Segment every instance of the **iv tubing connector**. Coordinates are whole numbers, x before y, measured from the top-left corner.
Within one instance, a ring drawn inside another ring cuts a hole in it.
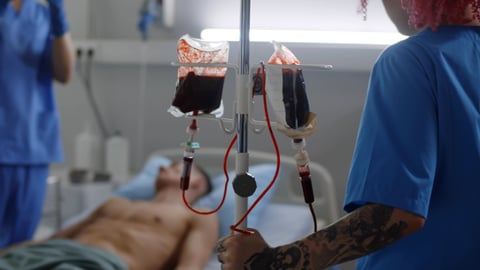
[[[181,179],[180,184],[180,188],[183,190],[187,190],[189,187],[189,182],[191,173],[191,169],[193,162],[194,151],[184,151],[183,163]]]
[[[306,145],[305,139],[300,138],[300,139],[292,139],[292,145],[297,151],[294,157],[296,161],[300,179],[302,186],[304,197],[305,203],[309,204],[314,202],[314,197],[310,171],[309,166],[309,159],[308,152],[304,149]]]
[[[314,202],[315,198],[313,192],[313,188],[309,169],[303,171],[302,173],[299,168],[299,173],[303,191],[305,203],[309,204]],[[305,166],[308,167],[308,166],[309,165]]]

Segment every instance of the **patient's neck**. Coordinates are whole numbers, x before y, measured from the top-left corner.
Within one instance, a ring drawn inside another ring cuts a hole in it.
[[[172,187],[170,188],[164,188],[160,190],[157,190],[156,197],[152,200],[156,202],[174,203],[178,203],[183,204],[183,191],[178,187]],[[191,203],[194,201],[189,194],[188,190],[186,193],[186,197],[188,202]]]

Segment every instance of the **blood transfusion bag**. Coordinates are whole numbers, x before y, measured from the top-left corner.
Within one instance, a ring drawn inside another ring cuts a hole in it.
[[[193,38],[188,35],[184,35],[178,40],[177,52],[179,63],[175,96],[168,111],[173,115],[178,117],[196,112],[200,113],[213,114],[219,118],[223,113],[222,94],[224,81],[227,69],[226,67],[205,66],[195,66],[191,65],[185,66],[180,65],[184,63],[191,64],[224,64],[228,63],[229,46],[228,42],[211,42]]]
[[[314,122],[315,114],[311,114],[304,80],[302,70],[282,67],[281,65],[298,65],[301,63],[290,50],[282,44],[274,43],[274,53],[270,58],[266,67],[266,87],[267,95],[277,119],[282,125],[279,130],[298,129],[309,129]]]

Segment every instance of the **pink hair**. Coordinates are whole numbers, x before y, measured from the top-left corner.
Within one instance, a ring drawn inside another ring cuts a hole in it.
[[[471,6],[472,12],[472,20],[480,19],[480,0],[401,0],[403,7],[409,15],[409,24],[421,29],[426,26],[436,29],[440,24],[464,24],[468,22],[465,17],[465,13],[468,7]],[[361,11],[366,17],[366,11],[368,3],[368,0],[361,0]]]

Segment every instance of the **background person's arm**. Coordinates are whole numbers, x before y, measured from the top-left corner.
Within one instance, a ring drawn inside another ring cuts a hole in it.
[[[218,238],[219,228],[217,215],[196,215],[192,223],[191,228],[183,243],[182,248],[179,252],[180,256],[177,264],[175,268],[177,270],[203,270],[213,252],[215,244]]]
[[[73,45],[71,37],[69,33],[65,33],[62,37],[55,37],[53,41],[53,76],[55,80],[61,83],[65,84],[69,82],[73,76],[74,70],[75,61],[75,57]]]
[[[52,32],[54,37],[53,44],[52,60],[53,70],[53,78],[57,81],[65,84],[69,82],[73,76],[75,61],[75,56],[71,38],[69,32],[69,27],[63,0],[47,0],[50,11],[50,20]]]

